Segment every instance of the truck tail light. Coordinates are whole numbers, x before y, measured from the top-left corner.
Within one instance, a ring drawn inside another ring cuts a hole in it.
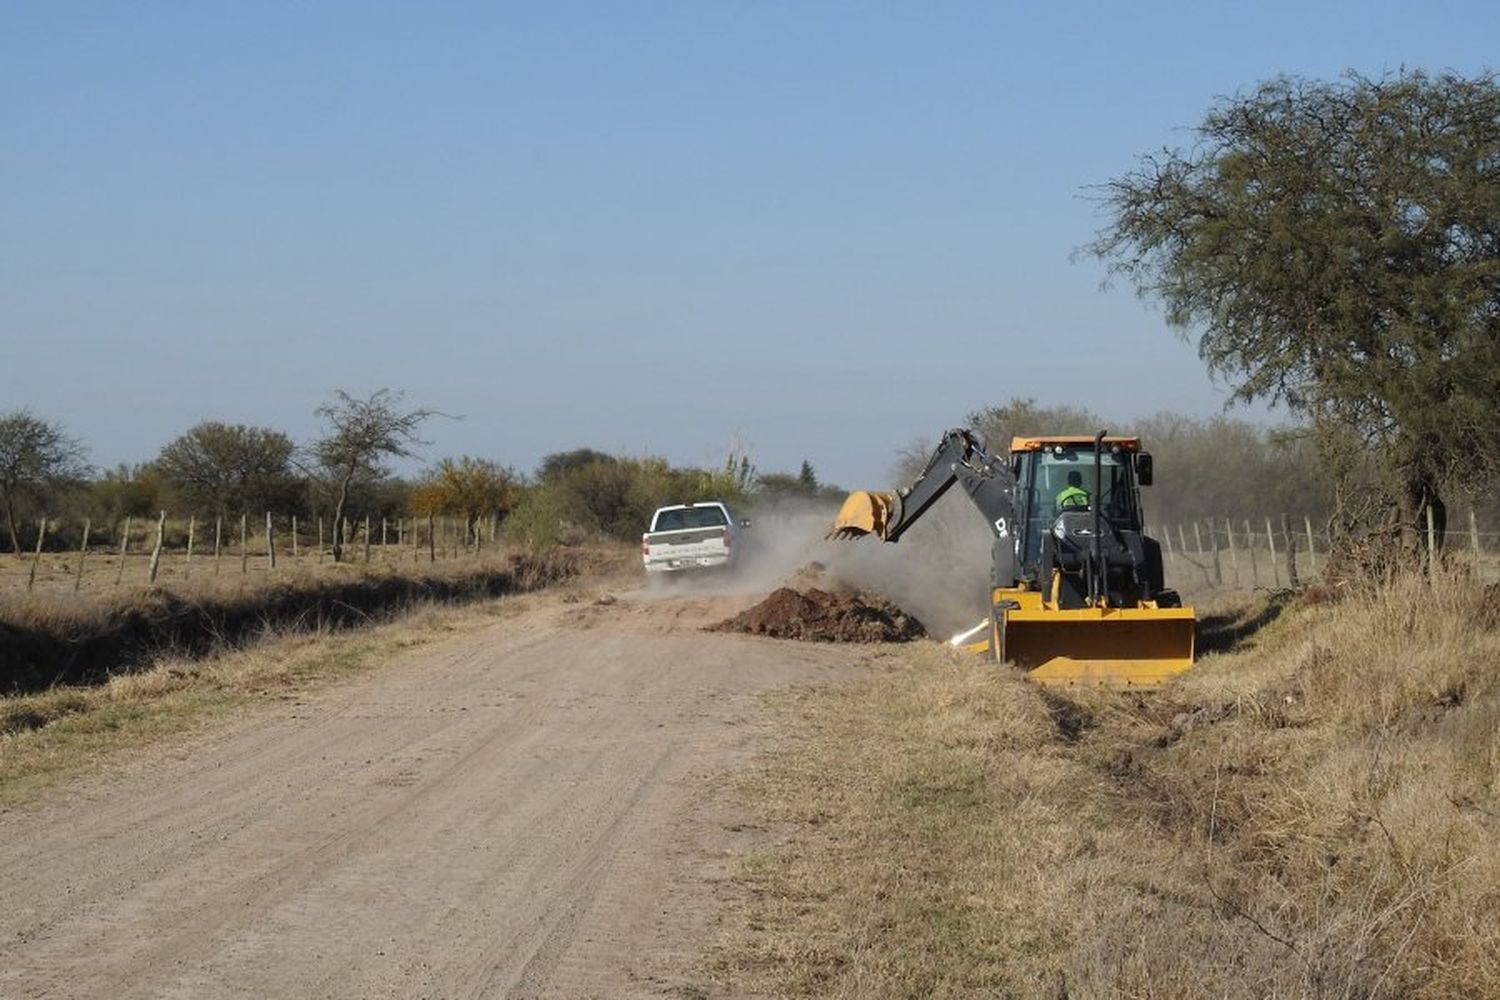
[[[646,556],[650,554],[650,546],[647,537],[643,534],[641,542],[641,551],[643,556]]]
[[[732,547],[732,537],[727,527],[725,528],[721,528],[721,535],[725,549],[728,549]]]

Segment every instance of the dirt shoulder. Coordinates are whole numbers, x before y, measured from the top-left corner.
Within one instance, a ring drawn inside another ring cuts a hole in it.
[[[0,816],[0,865],[6,873],[6,905],[0,913],[0,995],[81,997],[326,996],[691,996],[705,930],[717,906],[712,882],[743,837],[708,802],[710,787],[767,743],[758,694],[793,684],[824,684],[855,672],[862,651],[705,634],[697,629],[743,607],[736,598],[592,599],[574,594],[547,599],[490,626],[407,653],[361,680],[246,708],[244,720],[147,748],[132,764]]]

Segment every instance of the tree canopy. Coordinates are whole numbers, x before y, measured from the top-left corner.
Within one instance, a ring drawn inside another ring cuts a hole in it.
[[[205,420],[163,447],[155,465],[173,495],[192,508],[218,515],[285,508],[297,503],[300,486],[290,465],[296,447],[285,433],[272,429]]]
[[[4,511],[12,552],[20,552],[17,518],[20,504],[39,499],[46,490],[81,478],[88,471],[83,446],[67,434],[61,425],[37,417],[24,409],[0,415],[0,505]]]
[[[1239,399],[1278,402],[1311,422],[1330,454],[1380,456],[1390,522],[1413,540],[1418,516],[1428,506],[1442,516],[1442,491],[1492,478],[1500,467],[1500,424],[1491,412],[1500,394],[1500,87],[1493,76],[1470,78],[1410,71],[1377,80],[1351,74],[1334,83],[1282,77],[1214,105],[1196,131],[1196,144],[1145,157],[1136,169],[1106,184],[1101,198],[1110,220],[1089,249],[1146,296],[1160,300],[1172,325],[1199,331],[1199,354]]]
[[[444,458],[418,481],[408,501],[409,510],[418,515],[455,514],[463,517],[467,531],[472,536],[480,519],[491,516],[504,519],[515,506],[521,485],[520,479],[513,470],[490,460],[463,456],[456,459]]]

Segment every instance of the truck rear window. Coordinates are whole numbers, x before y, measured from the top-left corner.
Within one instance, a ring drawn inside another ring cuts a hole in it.
[[[658,512],[653,530],[658,532],[717,527],[721,527],[727,525],[727,520],[721,508],[704,506],[689,508],[665,510]]]

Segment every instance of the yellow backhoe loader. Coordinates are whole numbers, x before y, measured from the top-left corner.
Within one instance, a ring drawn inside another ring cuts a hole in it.
[[[1037,682],[1051,686],[1156,687],[1191,667],[1194,658],[1195,616],[1165,584],[1160,544],[1144,535],[1138,488],[1152,482],[1152,462],[1137,438],[1107,435],[1018,437],[1012,441],[1008,460],[988,455],[975,433],[962,429],[947,432],[916,482],[895,492],[853,492],[842,506],[829,537],[848,539],[871,535],[892,544],[957,482],[989,524],[992,536],[991,616],[952,643],[1021,666]]]

